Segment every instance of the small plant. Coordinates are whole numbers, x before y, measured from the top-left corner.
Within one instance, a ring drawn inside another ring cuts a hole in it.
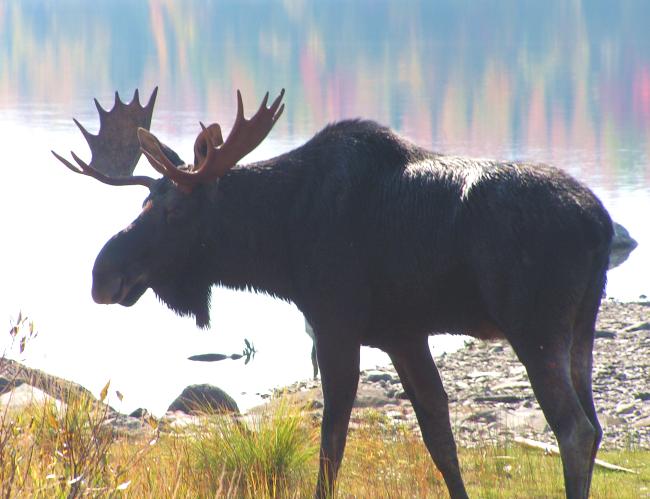
[[[252,497],[272,497],[297,489],[298,484],[304,481],[309,462],[317,456],[317,439],[315,429],[309,425],[301,411],[281,402],[270,412],[266,412],[246,421],[227,416],[213,416],[197,429],[196,436],[192,441],[192,469],[207,478],[202,495],[213,495],[226,484],[230,490],[234,483],[240,495]]]
[[[25,480],[25,475],[29,470],[33,454],[31,450],[27,453],[20,452],[26,433],[32,428],[32,422],[23,417],[10,414],[10,404],[8,403],[0,407],[0,494],[4,497],[9,497],[13,494],[20,491]],[[8,350],[12,350],[17,343],[19,354],[23,354],[29,341],[38,335],[35,329],[34,323],[20,311],[16,319],[10,324],[9,333],[11,339]],[[6,391],[9,392],[20,383],[17,379],[21,371],[16,368],[16,364],[7,359],[7,353],[5,349],[0,356],[0,396]]]

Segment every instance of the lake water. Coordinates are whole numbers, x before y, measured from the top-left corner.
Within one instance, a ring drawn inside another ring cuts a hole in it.
[[[99,125],[92,97],[111,108],[114,90],[129,98],[136,87],[146,96],[157,85],[160,89],[151,130],[189,159],[199,121],[218,121],[227,131],[235,117],[235,90],[241,89],[248,109],[253,110],[266,90],[286,89],[286,111],[267,140],[246,159],[265,159],[302,143],[329,122],[348,117],[372,117],[424,146],[447,153],[544,161],[564,168],[595,189],[617,221],[626,226],[640,245],[627,262],[609,274],[608,294],[623,300],[650,294],[650,50],[649,2],[551,1],[505,2],[433,1],[195,1],[0,1],[0,140],[5,178],[0,183],[0,226],[3,256],[0,260],[0,318],[8,324],[21,309],[33,319],[40,333],[23,355],[9,351],[29,364],[83,384],[97,394],[107,380],[124,394],[124,402],[114,404],[126,412],[142,405],[160,414],[186,384],[210,382],[228,390],[245,408],[258,400],[254,393],[310,376],[310,345],[300,313],[291,305],[257,295],[216,289],[213,300],[213,327],[209,332],[197,330],[192,320],[177,318],[148,292],[134,308],[94,305],[90,293],[92,263],[103,242],[137,216],[146,191],[137,187],[113,188],[67,171],[48,151],[75,151],[89,160],[86,144],[70,118],[76,117],[94,133]],[[253,362],[192,363],[185,357],[207,352],[241,352],[245,337],[259,350]],[[378,351],[365,349],[363,367],[388,362]],[[431,341],[435,353],[455,345],[447,339]],[[146,174],[154,174],[143,160],[137,169]]]

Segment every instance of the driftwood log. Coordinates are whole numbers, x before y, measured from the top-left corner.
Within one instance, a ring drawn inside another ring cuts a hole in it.
[[[556,445],[548,444],[534,440],[521,437],[515,437],[513,441],[525,447],[542,450],[546,453],[554,455],[560,455],[559,449]],[[599,459],[595,459],[595,465],[608,470],[628,473],[639,474],[638,472],[634,470],[609,463]]]

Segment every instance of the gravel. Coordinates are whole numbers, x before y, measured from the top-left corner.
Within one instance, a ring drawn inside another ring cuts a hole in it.
[[[435,358],[449,398],[450,412],[455,436],[459,446],[472,447],[487,442],[504,443],[518,436],[555,444],[555,439],[546,422],[533,393],[525,370],[506,341],[486,342],[469,339],[464,349]],[[607,300],[602,304],[598,319],[594,353],[593,386],[595,403],[604,432],[601,448],[606,449],[650,448],[650,302],[626,303]],[[381,411],[391,423],[404,425],[419,433],[419,428],[412,408],[399,383],[399,379],[392,366],[362,372],[351,425],[356,426],[362,416],[358,411],[370,408]],[[322,407],[322,396],[318,382],[303,381],[281,390],[304,402],[319,402],[314,407]],[[316,413],[322,413],[322,408],[316,408]]]

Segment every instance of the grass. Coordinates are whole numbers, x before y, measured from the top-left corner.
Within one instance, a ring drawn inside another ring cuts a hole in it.
[[[0,431],[0,494],[4,497],[256,497],[307,497],[313,492],[317,466],[318,424],[312,417],[298,408],[283,403],[247,422],[220,415],[208,415],[181,429],[130,436],[120,435],[104,423],[105,414],[89,401],[68,399],[60,412],[51,405],[37,406],[12,416],[5,414]],[[446,489],[440,474],[432,463],[419,437],[406,429],[389,424],[380,414],[371,411],[361,415],[361,423],[350,434],[337,492],[338,497],[398,498],[403,497],[446,497]],[[504,445],[459,450],[464,476],[470,496],[475,498],[564,497],[559,458],[513,445]],[[639,471],[638,475],[624,474],[595,469],[592,498],[629,498],[650,497],[650,451],[631,450],[600,453],[601,458]]]
[[[239,419],[211,413],[182,428],[172,429],[152,419],[149,430],[131,434],[120,433],[110,424],[108,408],[82,392],[65,392],[60,408],[50,402],[15,411],[0,407],[0,498],[29,497],[39,498],[112,497],[193,498],[197,497],[254,498],[276,497],[289,498],[310,497],[314,489],[318,463],[319,420],[311,413],[282,400],[272,404],[262,413]],[[432,463],[419,437],[403,426],[396,426],[381,412],[366,409],[354,419],[360,422],[351,430],[337,488],[337,497],[370,497],[375,498],[448,497],[440,474]],[[504,442],[500,445],[458,450],[469,495],[474,498],[564,498],[560,458]],[[618,473],[596,468],[593,479],[592,498],[650,498],[650,451],[631,448],[623,451],[601,452],[599,458],[639,471],[638,475]],[[108,383],[99,398],[106,398]]]

